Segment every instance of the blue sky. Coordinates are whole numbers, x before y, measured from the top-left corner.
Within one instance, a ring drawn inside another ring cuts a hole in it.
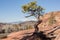
[[[32,1],[35,1],[33,0],[0,0],[0,22],[14,22],[19,21],[32,20],[30,19],[35,20],[34,17],[27,18],[23,17],[27,14],[23,14],[22,11],[22,7],[21,9],[22,5],[23,5],[28,3]],[[37,4],[40,5],[46,9],[45,12],[45,13],[53,11],[59,11],[60,9],[60,0],[37,0]]]

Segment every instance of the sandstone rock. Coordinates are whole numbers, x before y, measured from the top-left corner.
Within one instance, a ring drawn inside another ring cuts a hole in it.
[[[50,12],[49,13],[43,15],[43,17],[41,17],[42,23],[37,26],[39,27],[39,31],[43,31],[45,35],[46,34],[47,36],[50,36],[47,34],[52,33],[56,38],[53,39],[53,40],[60,40],[60,11]],[[34,32],[34,29],[28,30],[27,31],[20,31],[20,32],[11,33],[10,35],[8,35],[6,39],[3,39],[3,40],[14,40],[15,38],[16,40],[20,40],[23,37],[28,35],[24,33],[30,33],[30,34],[28,34],[29,35],[31,35]],[[49,25],[49,20],[50,20],[51,16],[54,16],[54,21],[55,21],[55,23],[53,23],[52,25]],[[33,32],[31,33],[31,32]],[[53,15],[52,14],[53,14]],[[25,35],[24,35],[25,34]],[[30,37],[31,38],[31,37]],[[28,39],[27,40],[28,40]]]

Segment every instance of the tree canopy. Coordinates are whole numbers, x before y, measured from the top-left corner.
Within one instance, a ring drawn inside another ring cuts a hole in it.
[[[22,6],[23,11],[24,13],[29,12],[27,13],[31,15],[25,17],[35,16],[37,18],[42,15],[40,14],[43,13],[44,8],[43,8],[40,6],[38,6],[36,1],[32,2],[31,2]]]

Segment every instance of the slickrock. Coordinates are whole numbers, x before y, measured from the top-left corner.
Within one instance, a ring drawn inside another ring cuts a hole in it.
[[[60,11],[50,12],[49,13],[43,15],[43,17],[42,17],[42,23],[38,25],[40,31],[44,31],[45,32],[45,34],[51,33],[50,32],[53,32],[54,35],[59,35],[60,32]],[[52,25],[49,25],[50,22],[49,21],[51,17],[55,17],[51,19],[54,19],[55,23],[53,23],[53,24],[51,23]],[[57,40],[56,38],[58,38],[58,36],[56,36],[55,40]],[[60,37],[59,38],[60,38]],[[60,39],[59,40],[60,40]]]
[[[34,29],[28,29],[30,30],[25,30],[17,32],[12,33],[7,36],[7,38],[1,40],[19,40],[25,36],[29,35],[33,35],[32,34],[34,31]]]
[[[55,37],[54,40],[60,40],[60,11],[56,11],[54,12],[50,12],[46,14],[45,14],[41,17],[42,23],[38,25],[39,29],[39,31],[43,31],[45,34],[52,33],[54,34],[52,35],[56,35],[56,39]],[[34,31],[34,29],[29,29],[31,30],[25,30],[17,32],[11,33],[11,34],[7,36],[8,37],[2,40],[19,40],[25,36],[27,35],[31,35]],[[53,17],[52,20],[54,18],[53,22],[54,21],[53,25],[52,22],[50,26],[49,22],[50,23],[49,21],[51,17]],[[48,36],[48,35],[47,34],[47,36]]]

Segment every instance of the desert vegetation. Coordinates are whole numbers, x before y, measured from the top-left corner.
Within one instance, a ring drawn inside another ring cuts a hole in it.
[[[27,22],[23,22],[18,24],[10,24],[8,23],[7,25],[7,23],[3,25],[3,24],[4,23],[0,24],[1,25],[0,28],[0,38],[8,37],[6,36],[13,32],[16,32],[24,30],[33,29],[34,29],[34,23],[35,25],[36,21],[25,21]]]
[[[23,11],[24,13],[29,12],[27,13],[31,15],[25,17],[27,17],[34,16],[37,20],[37,22],[34,26],[35,28],[35,32],[38,32],[39,30],[38,26],[42,21],[40,19],[40,15],[41,17],[44,9],[45,8],[43,8],[40,6],[38,6],[36,1],[32,2],[31,2],[22,6]]]

